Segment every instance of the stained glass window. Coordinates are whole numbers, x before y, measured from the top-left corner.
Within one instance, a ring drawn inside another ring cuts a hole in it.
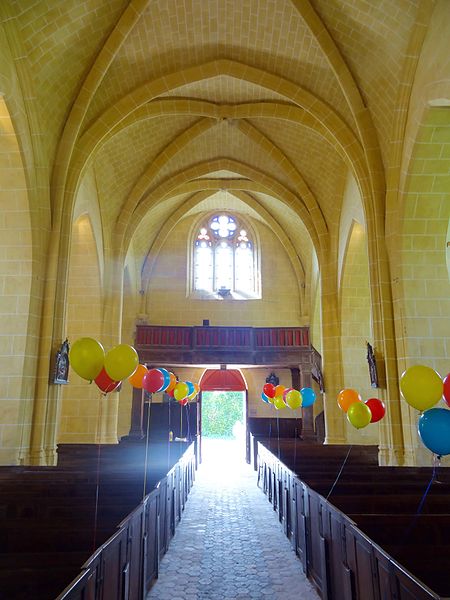
[[[236,217],[226,213],[222,213],[213,216],[199,227],[194,246],[194,290],[215,293],[220,297],[232,296],[236,298],[254,297],[256,291],[255,262],[254,247],[247,230],[242,225]]]

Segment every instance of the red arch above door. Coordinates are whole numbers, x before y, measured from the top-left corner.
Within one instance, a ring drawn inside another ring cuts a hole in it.
[[[200,387],[201,391],[245,391],[247,388],[245,381],[240,371],[236,369],[207,369],[203,374],[200,380]]]

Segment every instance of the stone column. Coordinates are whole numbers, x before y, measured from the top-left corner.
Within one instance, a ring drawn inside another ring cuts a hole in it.
[[[302,408],[302,436],[305,441],[317,441],[314,426],[313,406]],[[301,365],[300,378],[300,388],[308,387],[312,387],[311,365]]]
[[[124,439],[131,440],[138,440],[144,438],[143,419],[143,389],[133,388],[132,402],[131,415],[131,425],[130,430],[128,436]]]

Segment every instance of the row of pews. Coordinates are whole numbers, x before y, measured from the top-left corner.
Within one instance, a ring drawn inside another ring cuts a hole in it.
[[[0,600],[82,600],[93,599],[116,600],[139,600],[144,598],[158,572],[159,561],[166,551],[182,512],[195,475],[195,458],[194,443],[151,443],[146,450],[143,443],[110,446],[84,445],[64,445],[59,448],[60,455],[57,467],[0,467]]]
[[[306,573],[324,600],[427,600],[450,598],[450,469],[441,468],[434,472],[436,477],[423,498],[433,475],[433,468],[379,467],[377,461],[377,448],[373,446],[328,446],[305,443],[298,439],[260,438],[254,440],[257,456],[258,483],[266,494],[297,554]]]

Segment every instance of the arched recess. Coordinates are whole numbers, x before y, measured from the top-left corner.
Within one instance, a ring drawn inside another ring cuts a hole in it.
[[[26,178],[18,141],[7,105],[0,95],[0,154],[8,159],[0,162],[0,348],[0,389],[2,389],[2,399],[0,405],[0,464],[14,465],[25,459],[29,448],[33,403],[34,379],[37,357],[27,354],[27,346],[30,336],[36,340],[37,332],[30,328],[37,315],[37,299],[32,302],[31,294],[33,257],[31,223]]]
[[[344,386],[358,391],[364,401],[374,396],[374,391],[371,387],[366,357],[366,342],[373,344],[369,278],[369,268],[366,231],[363,225],[353,220],[348,237],[347,246],[342,272],[342,276],[340,288],[340,313],[342,366]],[[346,436],[349,443],[362,444],[379,444],[379,426],[374,424],[360,430],[353,428],[342,413],[342,419],[345,419],[346,429]]]
[[[101,277],[96,240],[89,214],[83,213],[73,224],[69,258],[67,298],[67,334],[70,344],[82,337],[91,337],[101,342],[102,306],[102,298]],[[96,385],[81,378],[71,369],[69,375],[70,385],[63,387],[59,433],[57,433],[59,443],[94,443],[99,441],[100,431],[99,414],[102,395]]]
[[[202,391],[247,391],[247,384],[240,370],[236,369],[206,369],[202,375],[199,382],[201,392]]]
[[[255,327],[272,326],[303,326],[298,286],[291,260],[279,241],[267,225],[255,220],[253,225],[261,242],[261,268],[262,298],[252,299],[243,301],[227,298],[222,300],[217,298],[201,300],[187,296],[187,282],[189,277],[188,258],[191,249],[187,244],[194,222],[198,223],[198,216],[193,213],[179,220],[159,250],[157,257],[152,266],[152,275],[145,290],[145,313],[151,323],[165,325],[193,325],[201,323],[204,318],[210,319],[211,323],[219,323],[224,326],[251,326]],[[279,285],[274,285],[274,281],[283,281],[283,294],[279,294]]]
[[[276,236],[290,258],[298,286],[302,307],[305,299],[305,271],[304,260],[301,254],[303,248],[295,248],[292,242],[274,216],[267,210],[249,193],[233,189],[232,196],[238,199],[249,209],[256,212],[272,231],[272,235]],[[159,254],[167,238],[172,232],[178,222],[190,211],[210,196],[214,196],[214,190],[205,190],[196,193],[184,202],[165,220],[164,224],[160,229],[145,258],[142,270],[142,288],[146,293],[153,269]],[[220,185],[226,184],[218,180],[216,193],[220,192]],[[190,240],[194,232],[191,231]],[[218,210],[222,207],[218,205]]]
[[[448,350],[450,343],[450,282],[447,264],[447,248],[450,217],[449,187],[450,157],[448,150],[450,146],[450,107],[430,107],[424,114],[418,133],[409,167],[404,198],[402,228],[400,232],[401,246],[399,259],[400,277],[395,283],[399,287],[396,310],[399,368],[400,373],[410,366],[416,364],[423,364],[435,369],[443,376],[448,373]],[[402,417],[405,441],[416,462],[429,464],[429,454],[418,440],[416,431],[418,414],[402,401]]]

